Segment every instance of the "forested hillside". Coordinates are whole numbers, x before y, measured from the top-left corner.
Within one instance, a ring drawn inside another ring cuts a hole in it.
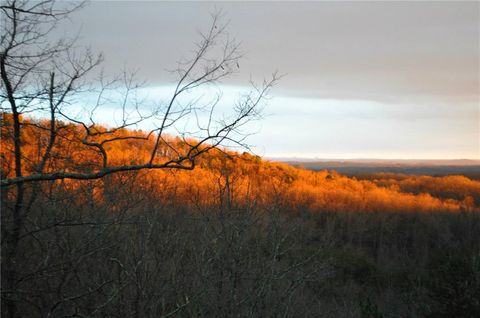
[[[102,193],[116,188],[118,183],[125,184],[127,177],[131,185],[128,195],[150,193],[165,204],[175,203],[182,206],[204,210],[215,207],[239,208],[252,207],[268,210],[273,205],[293,213],[306,212],[312,213],[323,212],[463,212],[478,211],[480,202],[480,181],[471,180],[463,176],[436,177],[387,174],[372,175],[371,180],[360,180],[343,176],[333,171],[323,171],[315,172],[293,167],[286,164],[266,161],[257,156],[218,149],[211,150],[196,161],[195,170],[189,171],[165,169],[136,173],[132,172],[93,182],[98,200],[102,199]],[[58,142],[48,163],[46,172],[94,172],[102,168],[103,157],[101,152],[80,142],[86,138],[81,128],[74,124],[64,125],[60,123]],[[90,143],[118,139],[118,142],[111,142],[105,148],[109,163],[113,165],[133,165],[146,161],[154,138],[149,139],[143,132],[122,129],[90,141]],[[24,172],[33,174],[48,141],[49,132],[40,129],[34,120],[29,120],[22,139],[25,163]],[[3,114],[2,137],[2,177],[7,178],[13,175],[13,144],[11,140],[11,122],[8,114]],[[81,187],[84,182],[64,179],[53,183],[56,187],[70,189]],[[170,161],[171,149],[166,145],[160,145],[160,152],[166,162]],[[181,149],[184,142],[178,139],[176,149]],[[95,131],[107,131],[107,127],[95,127]],[[124,140],[128,137],[140,138]]]
[[[212,2],[3,0],[0,5],[0,131],[1,317],[16,318],[96,317],[174,318],[382,318],[480,318],[480,163],[478,158],[478,46],[478,19],[478,4],[463,2],[399,3],[303,1]],[[320,155],[318,160],[283,163],[262,158],[250,151],[249,142],[264,149],[266,154]],[[374,158],[366,160],[324,161],[336,157]],[[374,159],[394,154],[406,160]],[[430,155],[432,160],[416,160]]]
[[[16,260],[16,291],[4,291],[4,297],[20,304],[18,311],[22,316],[165,317],[474,317],[480,313],[480,245],[479,182],[461,176],[436,178],[401,175],[373,175],[369,181],[346,177],[332,171],[310,171],[263,160],[257,156],[214,148],[198,157],[192,170],[164,168],[114,173],[94,180],[79,180],[63,178],[25,183],[25,197]],[[110,164],[134,165],[146,158],[152,140],[141,131],[120,130],[101,135],[94,142],[101,143],[103,138],[116,139],[105,146],[106,155],[82,146],[85,130],[76,125],[58,122],[57,142],[45,167],[45,173],[90,173],[101,170],[104,158],[108,158]],[[23,119],[22,150],[25,173],[33,175],[42,154],[48,146],[49,132],[35,119]],[[2,179],[13,177],[14,164],[11,116],[5,112],[2,116]],[[15,209],[16,195],[14,186],[4,186],[2,190],[2,230],[14,224],[11,211]],[[169,143],[160,145],[160,153],[168,163],[172,142],[179,150],[186,141],[189,148],[197,142],[170,137]],[[92,131],[108,131],[108,127],[92,127]]]

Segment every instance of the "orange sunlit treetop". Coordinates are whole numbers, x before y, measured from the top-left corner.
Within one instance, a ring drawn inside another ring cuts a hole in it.
[[[48,182],[58,191],[71,191],[90,185],[94,185],[92,194],[100,201],[108,199],[108,193],[125,191],[126,195],[150,195],[164,205],[187,206],[201,211],[216,208],[242,209],[255,208],[267,211],[274,207],[294,213],[305,212],[313,213],[321,211],[338,212],[446,212],[479,211],[480,199],[480,182],[461,176],[440,177],[379,174],[369,180],[359,180],[341,175],[333,171],[316,172],[293,167],[286,164],[266,161],[257,156],[226,151],[215,148],[197,158],[196,167],[191,171],[164,169],[135,172],[126,172],[91,181],[60,180]],[[101,156],[91,148],[82,146],[80,142],[82,130],[74,124],[62,125],[58,141],[46,167],[47,171],[90,171],[101,168]],[[23,152],[22,157],[25,173],[33,173],[45,146],[49,132],[39,128],[35,120],[25,120],[22,138]],[[110,162],[114,164],[135,164],[148,156],[153,141],[127,139],[109,144],[106,148]],[[3,114],[1,149],[1,167],[2,179],[11,176],[14,170],[13,145],[11,134],[11,121],[8,114]],[[115,132],[113,136],[144,136],[142,132],[122,129]],[[168,146],[164,145],[160,152],[167,160],[170,155]],[[172,142],[182,143],[181,139],[172,138]],[[82,194],[78,193],[77,200],[82,202]]]

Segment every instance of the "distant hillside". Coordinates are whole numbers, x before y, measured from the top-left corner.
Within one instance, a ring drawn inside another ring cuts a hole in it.
[[[270,157],[266,159],[279,162],[302,163],[308,163],[336,165],[340,165],[345,166],[349,165],[356,166],[367,166],[371,165],[378,166],[480,166],[480,160],[468,159],[374,159],[376,158],[368,159],[331,159],[309,158],[285,157]]]
[[[442,176],[451,175],[462,175],[476,179],[480,179],[480,160],[469,160],[465,159],[451,160],[394,160],[372,159],[346,160],[276,160],[282,161],[296,167],[301,167],[310,170],[318,171],[323,170],[334,170],[340,173],[351,176],[356,176],[364,174],[381,173],[396,173],[416,175]]]

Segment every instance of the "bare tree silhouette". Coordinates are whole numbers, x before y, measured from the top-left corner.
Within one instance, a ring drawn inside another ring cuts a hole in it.
[[[1,183],[4,195],[14,196],[15,205],[9,210],[1,213],[12,213],[2,224],[3,265],[2,270],[2,298],[6,299],[7,310],[12,318],[16,315],[17,271],[15,260],[25,221],[43,181],[67,179],[89,180],[120,172],[150,169],[194,169],[197,157],[211,149],[226,143],[244,145],[245,134],[240,130],[246,123],[259,117],[261,106],[271,88],[277,80],[277,75],[257,86],[252,84],[252,89],[244,94],[233,106],[234,114],[227,117],[219,116],[215,109],[221,99],[221,94],[217,94],[213,100],[205,103],[199,100],[182,101],[180,97],[201,87],[214,85],[237,71],[242,54],[239,43],[229,38],[219,12],[212,15],[212,22],[207,31],[201,34],[192,57],[180,61],[174,71],[178,77],[173,94],[167,103],[158,103],[156,108],[144,107],[143,100],[136,94],[143,85],[135,80],[135,73],[124,71],[110,79],[101,72],[95,74],[104,59],[101,54],[94,54],[90,48],[79,48],[75,37],[70,39],[51,40],[52,31],[73,12],[83,7],[83,3],[44,1],[27,1],[7,0],[0,5],[2,24],[0,62],[2,88],[0,98],[1,112],[12,116],[1,120],[12,120],[12,131],[2,136],[3,141],[10,140],[12,160],[3,159],[14,164],[12,171],[3,172]],[[118,125],[104,129],[97,124],[96,115],[113,93],[121,95],[117,102],[121,115]],[[127,144],[134,141],[141,145],[144,153],[128,162],[111,162],[109,145]],[[44,138],[39,139],[39,154],[33,159],[25,155],[23,149],[23,134],[27,125],[32,125],[46,133]],[[81,117],[72,115],[72,108],[78,108],[84,93],[95,94],[96,103],[89,105],[83,105],[86,116]],[[141,127],[147,120],[151,129],[135,135],[121,135],[124,129]],[[91,158],[82,158],[81,162],[68,155],[68,150],[77,148],[91,154]],[[177,125],[187,120],[198,123],[195,130],[179,130]],[[25,121],[25,116],[41,114],[49,120]],[[168,129],[178,131],[177,138],[168,137]],[[208,120],[204,121],[198,119],[206,114]],[[31,191],[26,191],[27,184],[32,184]],[[8,147],[7,142],[2,142],[2,147]],[[72,123],[76,127],[72,136]]]

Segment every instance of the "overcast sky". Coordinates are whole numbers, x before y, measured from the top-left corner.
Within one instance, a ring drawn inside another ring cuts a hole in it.
[[[189,56],[199,31],[208,28],[212,10],[221,9],[225,14],[225,21],[229,21],[228,33],[241,42],[246,55],[241,62],[240,73],[224,84],[226,97],[247,85],[250,77],[261,79],[276,71],[287,74],[274,89],[263,119],[253,129],[259,132],[248,140],[258,154],[273,157],[368,158],[463,158],[480,159],[480,95],[479,70],[480,2],[388,2],[157,2],[92,1],[85,9],[74,14],[70,23],[57,32],[71,33],[81,28],[82,42],[105,54],[105,68],[110,71],[127,67],[139,69],[139,77],[147,79],[151,91],[160,91],[172,84],[172,75],[165,71],[174,67],[180,58]]]

